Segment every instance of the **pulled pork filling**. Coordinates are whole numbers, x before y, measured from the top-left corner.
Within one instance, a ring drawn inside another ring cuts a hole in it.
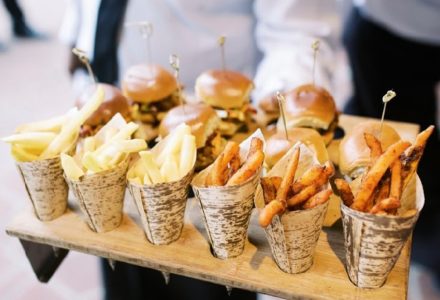
[[[256,115],[256,111],[249,103],[245,103],[241,108],[233,109],[228,109],[214,108],[221,119],[221,122],[219,127],[220,131],[223,136],[231,136],[238,132],[248,132],[248,125],[253,119],[253,115]]]
[[[199,171],[203,169],[213,162],[217,156],[221,153],[226,143],[226,142],[221,136],[219,132],[215,132],[209,136],[204,147],[197,149],[197,158],[195,168],[196,171]]]
[[[168,110],[180,104],[177,96],[177,92],[174,93],[158,101],[151,103],[133,102],[132,107],[132,116],[133,120],[154,125],[159,125],[160,122],[164,117]]]

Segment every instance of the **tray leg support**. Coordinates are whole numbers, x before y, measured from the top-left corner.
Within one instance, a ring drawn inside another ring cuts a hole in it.
[[[19,239],[22,246],[35,274],[39,281],[43,283],[47,283],[58,268],[68,253],[68,250],[47,245],[28,241]]]

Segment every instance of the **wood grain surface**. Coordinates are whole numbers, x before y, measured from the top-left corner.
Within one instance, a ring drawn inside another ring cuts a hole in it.
[[[78,207],[71,203],[67,212],[57,219],[49,222],[42,222],[37,219],[30,208],[17,215],[6,230],[8,234],[22,239],[82,252],[115,260],[199,279],[224,285],[251,290],[284,298],[341,299],[405,299],[407,295],[410,249],[410,240],[404,247],[396,264],[383,287],[376,289],[359,289],[351,283],[344,268],[345,253],[341,221],[332,219],[320,234],[312,267],[307,272],[299,274],[287,274],[280,270],[272,259],[271,251],[263,230],[258,225],[255,209],[249,226],[248,237],[243,254],[235,258],[223,260],[216,258],[212,255],[199,204],[195,199],[189,199],[185,215],[185,224],[180,238],[174,243],[167,245],[153,245],[149,243],[142,229],[142,225],[132,199],[128,196],[125,202],[125,213],[120,227],[107,233],[95,233],[81,220],[82,216]],[[418,131],[418,125],[399,123],[392,123],[398,132],[407,139],[413,140]],[[341,116],[340,122],[346,131],[363,118],[348,116]],[[330,204],[328,215],[334,214]]]

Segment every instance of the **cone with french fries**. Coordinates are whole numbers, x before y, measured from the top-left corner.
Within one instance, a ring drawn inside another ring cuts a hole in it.
[[[322,165],[318,161],[314,152],[302,143],[298,143],[291,148],[261,181],[261,186],[258,187],[255,202],[256,207],[260,210],[259,223],[265,230],[275,261],[282,271],[293,274],[304,272],[310,268],[313,262],[314,251],[317,243],[328,206],[329,198],[332,193],[329,183],[329,178],[334,174],[334,167],[328,162]]]
[[[181,124],[164,139],[159,142],[151,151],[139,151],[139,158],[130,168],[127,175],[129,191],[138,209],[147,239],[153,244],[159,245],[171,243],[180,237],[184,222],[184,215],[186,206],[188,189],[192,178],[197,155],[195,138],[191,133],[189,125]]]
[[[405,141],[398,141],[383,150],[378,139],[374,135],[365,133],[365,142],[370,149],[370,164],[363,175],[349,183],[341,179],[336,180],[335,184],[342,200],[341,209],[345,241],[346,259],[346,267],[350,280],[357,286],[363,288],[377,288],[383,285],[396,262],[402,249],[412,232],[424,203],[423,187],[416,173],[417,167],[424,150],[426,143],[435,127],[431,126],[419,134],[413,144]]]
[[[127,124],[120,114],[116,114],[106,125],[99,130],[95,136],[86,138],[79,143],[74,157],[65,154],[61,154],[61,162],[66,180],[72,190],[75,197],[79,203],[80,207],[89,226],[95,232],[106,232],[117,228],[122,220],[122,213],[126,184],[126,177],[129,161],[129,154],[147,149],[146,141],[138,139],[129,139],[139,126],[131,122]]]
[[[60,155],[71,152],[75,147],[80,128],[85,121],[99,106],[102,102],[104,97],[104,93],[102,89],[97,89],[94,95],[84,107],[80,110],[72,109],[64,115],[46,120],[22,125],[17,128],[14,135],[4,138],[3,141],[11,144],[11,153],[15,160],[21,175],[36,215],[41,221],[50,221],[62,215],[66,209],[67,205],[68,187],[63,177],[63,172],[60,160]]]
[[[264,159],[264,139],[260,130],[258,130],[239,145],[230,141],[214,163],[199,173],[192,181],[192,187],[201,207],[207,232],[214,256],[223,259],[235,257],[243,252],[247,236],[247,230],[253,205],[253,200],[256,188],[258,184]]]

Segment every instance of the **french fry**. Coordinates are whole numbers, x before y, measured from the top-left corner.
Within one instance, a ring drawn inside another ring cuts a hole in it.
[[[87,137],[84,139],[83,150],[85,152],[91,152],[95,151],[96,147],[96,140],[95,138],[91,136],[92,137]]]
[[[177,127],[169,136],[167,145],[165,147],[156,158],[156,162],[158,165],[162,165],[165,161],[168,156],[174,154],[179,153],[181,149],[183,139],[184,135],[189,134],[187,135],[191,134],[191,127],[187,125],[183,123]]]
[[[273,200],[263,208],[260,213],[259,218],[259,224],[264,228],[268,226],[271,222],[274,216],[278,214],[281,214],[285,209],[284,205],[280,202],[276,200]]]
[[[287,203],[288,207],[293,207],[300,204],[304,202],[314,195],[318,192],[319,188],[317,185],[313,184],[311,185],[306,187],[298,193],[291,197],[292,198],[287,199]]]
[[[314,183],[315,180],[321,176],[322,176],[323,172],[324,172],[325,166],[321,165],[315,165],[306,171],[297,181],[293,183],[292,188],[293,193],[298,193],[301,189]]]
[[[230,167],[229,178],[235,174],[238,170],[240,167],[240,158],[238,154],[231,159],[231,160],[229,164]]]
[[[166,158],[160,169],[160,172],[164,181],[166,182],[170,182],[178,180],[180,177],[178,172],[178,165],[173,154],[166,157]]]
[[[38,156],[31,153],[30,153],[21,147],[17,145],[12,145],[11,150],[11,154],[14,158],[16,161],[23,162],[27,162],[32,161],[38,159]]]
[[[366,175],[364,180],[356,196],[351,208],[360,211],[364,211],[368,202],[380,180],[394,160],[398,158],[410,145],[410,143],[405,141],[399,141],[389,147],[377,160]]]
[[[248,158],[241,168],[228,180],[226,185],[228,186],[237,185],[245,182],[255,174],[259,170],[263,163],[264,159],[264,155],[263,151],[259,150],[252,155],[252,156]]]
[[[76,181],[81,177],[84,175],[84,171],[80,168],[74,159],[74,158],[69,155],[62,153],[61,156],[61,164],[64,171],[64,172],[69,179]]]
[[[415,143],[408,149],[406,154],[403,154],[401,159],[403,164],[402,169],[402,179],[403,181],[402,188],[403,191],[410,181],[413,175],[416,171],[419,163],[424,151],[426,144],[434,129],[433,124],[426,129],[417,135]]]
[[[400,199],[402,191],[402,180],[401,173],[402,165],[400,159],[396,159],[392,165],[391,168],[391,176],[390,191],[389,196],[398,199]]]
[[[111,144],[114,144],[116,148],[119,152],[132,153],[141,151],[147,149],[147,145],[144,139],[132,139],[130,140],[123,140],[114,142]]]
[[[365,140],[367,145],[370,149],[371,164],[374,164],[375,162],[380,156],[383,153],[380,141],[373,135],[369,133],[365,132],[364,135]]]
[[[389,212],[392,210],[394,210],[400,207],[400,202],[398,199],[391,197],[384,199],[381,200],[373,206],[369,212],[373,214],[375,214],[381,211],[384,211]]]
[[[194,136],[190,134],[185,134],[183,138],[179,162],[179,172],[181,177],[182,177],[189,173],[193,167],[194,163],[197,153],[195,136]]]
[[[228,166],[224,159],[225,153],[222,153],[215,161],[211,170],[210,181],[211,179],[211,185],[216,186],[224,186],[228,179],[227,168],[227,166]]]
[[[139,128],[139,125],[135,123],[131,122],[124,126],[114,135],[107,141],[103,144],[98,147],[95,151],[95,154],[98,155],[105,150],[105,148],[109,146],[112,143],[129,139],[134,132]]]
[[[164,180],[159,169],[154,160],[154,156],[153,155],[150,151],[140,151],[139,154],[146,169],[149,177],[151,180],[153,184],[164,182]]]
[[[93,172],[96,173],[101,172],[102,170],[101,165],[97,160],[93,152],[85,152],[81,160],[82,165],[88,170]]]
[[[102,87],[98,87],[95,93],[91,99],[73,116],[68,120],[66,124],[62,126],[60,133],[56,136],[41,155],[41,159],[49,158],[58,155],[61,151],[65,149],[69,146],[68,144],[72,141],[72,137],[78,135],[80,127],[93,113],[96,109],[100,106],[104,99],[104,91]]]
[[[142,182],[140,178],[138,177],[132,177],[134,178],[129,178],[129,181],[133,183],[135,183],[141,185],[142,185]]]
[[[389,171],[388,170],[379,182],[375,194],[374,192],[371,198],[369,199],[366,207],[365,210],[368,211],[377,203],[382,200],[388,198],[390,195],[390,185],[391,181],[389,173]]]
[[[143,184],[152,185],[153,183],[148,174],[145,174],[143,178]]]
[[[26,132],[12,135],[4,138],[2,140],[7,143],[20,145],[21,146],[25,146],[28,148],[35,148],[39,149],[47,147],[50,142],[56,137],[56,134],[52,132]]]
[[[280,201],[284,206],[284,207],[288,206],[286,205],[287,195],[290,187],[293,182],[298,164],[299,159],[300,155],[300,148],[298,147],[294,152],[292,155],[291,159],[290,159],[285,171],[285,174],[282,180],[279,188],[277,192],[276,200]]]
[[[319,192],[313,196],[308,199],[303,205],[302,208],[304,209],[308,209],[313,208],[319,205],[328,201],[332,193],[332,192],[331,188],[329,188]]]
[[[62,126],[67,120],[67,115],[64,115],[56,117],[45,120],[29,123],[18,126],[15,131],[16,133],[33,132],[55,132],[53,133],[59,132]]]
[[[229,141],[226,145],[222,153],[224,154],[224,156],[222,160],[223,164],[229,164],[234,157],[238,155],[240,150],[239,145],[238,143],[231,141]]]
[[[350,207],[352,204],[354,199],[354,195],[353,194],[350,186],[345,180],[341,179],[336,179],[335,182],[336,187],[339,192],[341,198],[344,204],[348,207]]]

